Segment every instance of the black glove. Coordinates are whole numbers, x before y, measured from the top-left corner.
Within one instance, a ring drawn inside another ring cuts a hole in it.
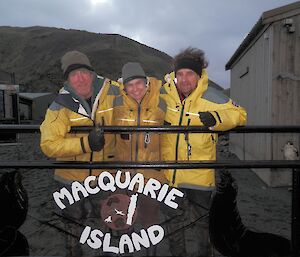
[[[204,126],[209,127],[211,127],[215,125],[216,124],[216,120],[213,115],[209,112],[201,112],[197,113],[199,114],[200,121],[202,122]]]
[[[102,129],[98,127],[97,127],[90,131],[90,132],[88,136],[88,140],[90,148],[93,151],[101,151],[103,149],[105,142],[104,134]]]

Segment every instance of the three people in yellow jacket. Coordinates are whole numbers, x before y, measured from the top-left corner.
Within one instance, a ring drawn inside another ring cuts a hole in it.
[[[119,88],[111,84],[109,80],[96,75],[87,56],[81,52],[75,51],[69,51],[61,59],[63,74],[66,81],[63,87],[54,101],[48,109],[44,120],[40,127],[41,133],[41,138],[40,145],[43,152],[49,157],[53,157],[59,160],[70,161],[92,161],[113,160],[114,135],[104,135],[99,126],[106,124],[111,124],[112,120],[113,108],[112,104],[115,96],[119,94]],[[82,199],[64,209],[59,211],[65,225],[65,230],[71,235],[67,235],[65,241],[66,245],[67,256],[83,256],[83,250],[78,240],[83,228],[79,224],[86,224],[87,220],[94,223],[95,227],[99,227],[100,221],[100,201],[103,197],[103,194],[96,194]],[[83,182],[86,177],[90,175],[97,176],[102,170],[72,169],[59,169],[55,171],[55,179],[57,183],[56,191],[66,187],[71,193],[71,182],[76,181]],[[79,132],[71,132],[71,128],[75,126],[91,126],[95,127],[89,133]]]
[[[195,48],[187,48],[179,53],[174,60],[174,72],[170,73],[165,76],[166,82],[161,89],[161,95],[167,104],[167,111],[164,124],[186,126],[206,126],[213,132],[207,133],[164,134],[162,144],[163,160],[182,161],[200,161],[205,160],[212,161],[216,160],[216,155],[217,135],[213,130],[222,131],[231,129],[237,126],[245,125],[246,121],[246,113],[245,109],[237,105],[230,99],[213,88],[208,87],[208,77],[205,69],[208,65],[202,50]],[[211,193],[215,185],[215,175],[213,169],[168,169],[165,173],[170,185],[176,187],[185,192],[185,195],[192,212],[203,218],[198,221],[199,228],[197,236],[199,240],[197,256],[210,256],[210,250],[208,234],[208,226],[207,211],[209,208]],[[187,255],[184,243],[184,234],[181,232],[170,237],[171,249],[174,255],[183,256]],[[170,229],[175,230],[182,226],[185,216],[180,214],[177,219],[173,220]]]
[[[96,75],[87,57],[83,54],[76,51],[68,52],[62,59],[62,67],[66,81],[63,89],[48,110],[44,121],[41,127],[41,148],[46,155],[61,160],[91,161],[112,160],[126,160],[138,161],[167,160],[216,160],[216,151],[217,135],[213,130],[227,130],[246,123],[246,113],[244,109],[238,106],[230,99],[218,94],[217,91],[208,87],[208,79],[205,69],[207,65],[202,50],[189,48],[175,56],[175,67],[174,72],[166,75],[166,82],[162,88],[160,81],[147,77],[138,63],[130,63],[124,66],[122,71],[123,83],[119,88],[106,79]],[[206,217],[209,206],[210,196],[215,184],[214,169],[185,170],[165,170],[165,175],[170,185],[178,187],[186,193],[186,201],[196,215]],[[186,126],[203,125],[212,129],[211,133],[163,134],[163,141],[160,140],[161,135],[143,132],[134,134],[123,133],[116,136],[116,143],[113,135],[105,135],[99,130],[98,125],[136,125],[145,126],[162,125],[165,120],[165,124]],[[66,170],[60,169],[55,172],[55,177],[60,183],[68,184],[75,180],[82,181],[89,175],[98,175],[101,170]],[[207,256],[209,251],[207,218],[199,220],[201,232],[197,236],[199,240],[199,256]],[[187,255],[184,243],[184,235],[181,231],[170,236],[170,250],[175,255]],[[147,178],[156,178],[162,182],[166,181],[164,175],[161,171],[151,170],[138,170]],[[170,234],[182,226],[186,216],[181,214],[171,221],[169,228]],[[76,126],[92,126],[96,127],[89,134],[83,133],[70,133],[71,127]],[[74,212],[72,218],[79,219],[86,215],[84,208],[80,211]],[[79,253],[76,249],[73,253],[75,257]],[[159,98],[159,89],[161,94]]]

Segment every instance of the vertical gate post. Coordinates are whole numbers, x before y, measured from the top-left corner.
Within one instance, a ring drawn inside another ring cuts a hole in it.
[[[293,257],[299,257],[300,255],[300,169],[294,168],[292,172],[292,225],[291,232]]]

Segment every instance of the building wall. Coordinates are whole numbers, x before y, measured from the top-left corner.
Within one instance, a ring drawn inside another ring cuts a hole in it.
[[[273,125],[300,125],[300,15],[289,17],[292,20],[295,27],[295,32],[291,33],[288,30],[283,24],[284,19],[273,23],[274,37],[274,43],[273,52],[274,60],[272,64],[272,84],[273,88],[271,97],[272,99],[272,115],[271,117]],[[286,134],[277,134],[273,136],[272,145],[272,156],[274,160],[283,159],[282,147],[290,140],[300,150],[300,138],[298,133],[290,134],[284,133]],[[271,178],[271,183],[278,185],[291,183],[291,175],[290,171],[286,169],[283,169],[279,172],[275,173],[276,171],[273,172]]]
[[[299,28],[300,24],[300,17],[298,15],[290,17],[294,20],[295,29],[295,33],[289,33],[281,20],[268,24],[264,28],[236,63],[231,67],[231,97],[239,102],[243,106],[247,109],[248,115],[248,125],[300,125],[300,34]],[[299,148],[299,134],[246,134],[245,136],[241,135],[233,135],[230,137],[231,149],[237,154],[239,158],[249,160],[269,159],[274,160],[283,160],[283,155],[282,148],[287,141],[292,141]],[[266,169],[254,170],[269,186],[279,186],[291,184],[291,172],[287,169],[276,170]]]
[[[289,33],[280,20],[274,24],[274,51],[273,49],[274,60],[272,69],[273,71],[272,82],[273,86],[272,99],[273,104],[272,109],[272,125],[300,125],[300,15],[291,17],[295,26],[295,33]],[[282,154],[280,148],[285,144],[285,140],[292,140],[299,147],[299,136],[295,134],[285,134],[285,138],[281,135],[277,138],[274,137],[273,143],[274,147],[273,152],[274,159],[282,158]]]
[[[53,93],[43,93],[45,94],[37,93],[21,93],[19,102],[20,114],[22,122],[23,123],[34,123],[38,124],[42,121],[44,120],[45,114],[48,108],[51,104],[55,98],[56,95]]]
[[[247,110],[247,116],[248,120],[247,125],[270,125],[271,123],[270,115],[271,109],[270,99],[271,89],[271,68],[272,56],[271,52],[272,42],[272,27],[266,27],[263,33],[258,36],[256,41],[240,60],[235,64],[231,70],[231,98],[234,99]],[[241,134],[236,135],[232,134],[230,137],[230,144],[231,148],[238,156],[241,159],[251,160],[256,159],[270,159],[270,135],[266,134]]]
[[[32,119],[35,121],[39,122],[44,120],[45,114],[49,106],[50,106],[54,99],[55,98],[55,94],[51,94],[43,96],[33,99],[32,104]]]
[[[19,121],[18,106],[18,94],[19,86],[17,85],[12,85],[0,84],[0,92],[1,90],[0,98],[1,96],[0,103],[1,107],[0,108],[0,117],[1,123],[18,123]]]
[[[18,102],[18,96],[19,86],[17,85],[12,85],[0,84],[0,124],[17,124],[19,123]],[[15,143],[17,140],[17,134],[15,133],[0,133],[0,144],[7,143]]]
[[[22,123],[26,122],[27,121],[31,121],[32,119],[32,101],[21,97],[19,99],[19,103],[20,119]]]

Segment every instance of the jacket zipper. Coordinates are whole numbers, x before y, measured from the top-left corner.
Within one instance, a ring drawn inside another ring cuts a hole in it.
[[[190,144],[189,141],[189,134],[187,131],[185,134],[185,139],[187,146],[187,158],[189,162],[191,154],[191,149],[192,149]],[[189,127],[191,120],[192,119],[188,119],[187,126]]]
[[[138,161],[138,151],[139,145],[138,146],[139,139],[138,141],[139,137],[139,132],[137,132],[136,137],[136,152],[135,161]],[[137,122],[137,126],[140,126],[140,118],[141,106],[139,102],[138,104],[138,113]]]
[[[177,134],[176,143],[175,159],[176,163],[178,159],[178,151],[179,141],[180,133]],[[183,117],[185,102],[184,102],[182,106],[181,113],[180,112],[179,126],[181,126]],[[172,182],[173,186],[175,184],[176,176],[176,171],[178,170],[174,169],[173,174]]]
[[[140,102],[139,101],[138,103],[135,99],[133,99],[138,105],[138,113],[137,122],[137,126],[141,126],[140,125],[141,116],[140,118],[141,112],[141,106],[142,102],[144,99],[146,95],[149,91],[147,91],[143,97]],[[139,132],[136,132],[136,148],[135,161],[138,161],[138,151],[139,147],[138,145],[139,139],[138,141],[139,137]]]

